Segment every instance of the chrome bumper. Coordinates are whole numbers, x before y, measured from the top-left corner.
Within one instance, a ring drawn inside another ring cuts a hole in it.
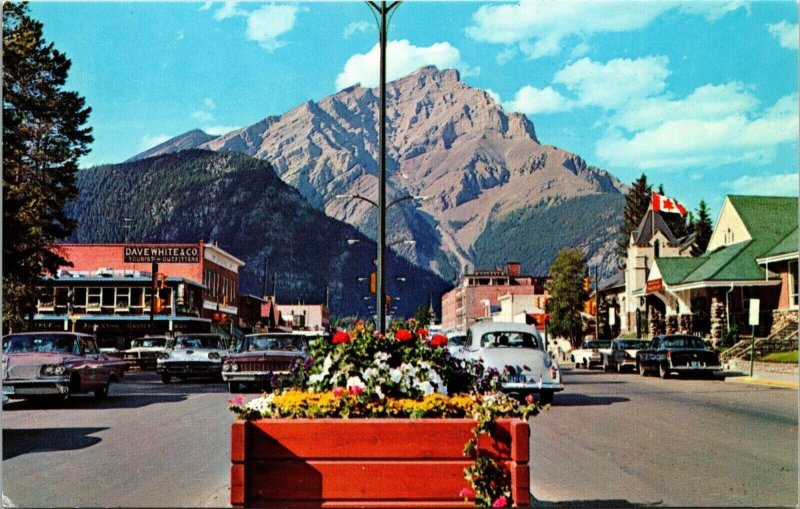
[[[261,382],[270,381],[273,375],[278,376],[283,375],[288,373],[288,371],[262,372],[238,372],[222,371],[222,377],[225,382]]]
[[[541,383],[537,382],[533,383],[513,382],[501,382],[501,390],[506,391],[538,392],[545,390],[551,390],[555,392],[564,390],[564,386],[560,383],[556,382],[543,382]]]
[[[55,395],[63,395],[69,393],[69,379],[62,378],[48,380],[12,381],[3,381],[3,395],[13,398],[18,397]]]

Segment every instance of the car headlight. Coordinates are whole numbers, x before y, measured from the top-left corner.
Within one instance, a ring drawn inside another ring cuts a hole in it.
[[[62,365],[47,365],[42,368],[42,373],[46,376],[57,376],[62,375],[65,371],[65,367]]]
[[[231,371],[238,371],[239,367],[238,364],[234,363],[233,362],[230,366]]]
[[[169,354],[167,353],[160,353],[158,356],[159,359],[164,360],[168,359],[169,358]]]
[[[222,366],[222,370],[227,372],[231,370],[231,365],[227,363]]]
[[[208,358],[212,360],[216,360],[220,359],[220,354],[216,352],[211,352],[208,354]]]

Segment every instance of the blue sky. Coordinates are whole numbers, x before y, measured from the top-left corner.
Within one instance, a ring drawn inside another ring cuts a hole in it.
[[[794,1],[669,2],[665,1],[608,2],[534,1],[515,3],[447,2],[405,2],[394,12],[389,33],[389,79],[397,78],[427,64],[459,69],[466,84],[491,91],[506,109],[525,113],[534,123],[539,141],[577,153],[590,164],[603,168],[629,183],[642,173],[693,210],[702,198],[716,211],[726,193],[798,195],[798,7]],[[119,162],[166,139],[197,127],[216,135],[286,111],[307,100],[318,100],[354,82],[373,87],[377,81],[377,27],[369,8],[362,2],[263,3],[259,2],[154,3],[38,2],[31,4],[32,15],[44,23],[45,36],[73,61],[68,87],[81,92],[93,110],[90,120],[96,141],[81,166]]]

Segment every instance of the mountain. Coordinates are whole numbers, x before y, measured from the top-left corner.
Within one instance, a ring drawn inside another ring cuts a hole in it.
[[[215,136],[210,135],[199,129],[194,129],[164,142],[141,153],[125,161],[130,162],[155,156],[196,148],[209,141],[215,138]]]
[[[610,173],[588,165],[580,156],[539,142],[532,122],[522,114],[506,112],[487,92],[463,84],[457,71],[426,67],[387,85],[387,201],[410,195],[428,195],[426,202],[404,202],[388,212],[388,239],[412,237],[417,241],[413,247],[405,246],[401,254],[449,279],[467,267],[473,267],[483,259],[476,242],[489,225],[513,224],[503,218],[522,217],[529,221],[541,215],[513,215],[516,211],[557,206],[561,214],[581,216],[581,211],[572,207],[574,197],[620,193],[626,188]],[[309,101],[282,115],[268,117],[257,123],[201,143],[200,147],[218,151],[237,151],[270,161],[278,175],[302,194],[316,208],[358,227],[366,235],[375,236],[376,209],[363,200],[337,200],[337,195],[358,194],[377,201],[378,90],[353,86],[317,102]],[[578,232],[564,231],[554,240],[565,246],[581,244]],[[548,267],[552,258],[533,252],[533,264],[522,268],[528,271],[535,267]],[[605,260],[603,273],[612,271],[615,260]]]
[[[374,300],[363,300],[369,291],[368,282],[358,281],[374,270],[375,244],[350,225],[329,217],[309,204],[295,189],[280,180],[268,162],[237,153],[218,153],[202,150],[189,150],[120,164],[95,167],[78,172],[79,197],[65,209],[69,216],[78,219],[79,225],[69,242],[123,242],[125,233],[123,218],[130,218],[129,240],[137,242],[213,242],[246,262],[240,273],[240,292],[261,295],[266,267],[269,282],[276,276],[278,302],[324,302],[327,286],[330,291],[330,311],[338,316],[367,314],[366,303],[374,304]],[[442,279],[398,256],[388,258],[388,294],[401,297],[396,301],[400,315],[411,317],[420,304],[428,305],[431,294],[436,297],[434,304],[438,310],[438,296],[449,287]],[[359,243],[349,244],[347,239],[360,239]],[[406,282],[395,281],[398,276],[405,276]]]

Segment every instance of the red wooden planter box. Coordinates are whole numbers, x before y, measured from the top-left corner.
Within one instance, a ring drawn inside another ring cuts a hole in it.
[[[462,471],[473,462],[461,454],[476,423],[470,419],[265,419],[253,421],[234,421],[231,431],[231,504],[235,507],[467,507],[474,505],[459,496],[460,490],[469,486]],[[506,462],[511,474],[512,496],[517,505],[529,505],[529,426],[525,420],[503,419],[498,421],[497,439],[481,435],[479,446],[482,454]]]

